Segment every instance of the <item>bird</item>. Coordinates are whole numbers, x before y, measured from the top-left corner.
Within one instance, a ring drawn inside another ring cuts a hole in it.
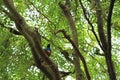
[[[45,49],[45,53],[49,56],[51,55],[51,50],[50,45],[49,43]]]

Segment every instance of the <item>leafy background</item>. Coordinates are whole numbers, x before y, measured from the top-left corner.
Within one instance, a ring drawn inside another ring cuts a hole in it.
[[[72,59],[72,49],[73,49],[71,45],[60,33],[56,35],[53,33],[64,28],[71,37],[71,34],[68,23],[63,13],[58,5],[58,4],[61,0],[32,0],[14,0],[15,4],[16,7],[19,12],[25,19],[28,24],[32,26],[30,27],[33,28],[37,26],[39,30],[39,33],[43,36],[42,39],[43,50],[49,42],[51,44],[52,54],[50,57],[58,66],[60,70],[69,71],[70,71],[74,72],[74,68],[73,64],[66,60],[63,55],[60,51],[61,49],[69,51],[69,55]],[[4,29],[2,25],[0,25],[0,75],[0,80],[42,80],[44,74],[38,69],[34,65],[34,61],[28,44],[25,39],[21,36],[18,36],[11,33],[5,28]],[[82,53],[84,56],[91,76],[92,80],[108,80],[107,69],[104,57],[95,54],[98,53],[96,52],[103,53],[100,49],[98,43],[97,43],[95,38],[91,31],[91,29],[84,17],[81,7],[74,2],[76,1],[72,1],[70,9],[71,9],[72,14],[73,18],[74,18],[78,33],[79,45],[79,49]],[[119,54],[120,48],[120,19],[120,1],[116,1],[114,8],[112,19],[112,52],[113,56],[112,59],[113,59],[117,77],[118,80],[120,79],[120,58]],[[84,6],[86,7],[89,18],[95,27],[97,33],[97,31],[95,13],[94,9],[94,5],[89,3],[89,1],[85,0],[83,0]],[[4,14],[0,11],[0,21],[2,24],[3,22],[6,27],[10,27],[15,28],[15,24]],[[108,18],[107,17],[108,10],[109,6],[109,1],[103,0],[102,1],[102,9],[104,10],[103,15],[104,19]],[[75,75],[74,73],[64,78],[64,79],[68,80],[68,77],[72,80],[75,80]],[[2,2],[0,2],[1,7],[2,6]],[[104,21],[104,26],[106,26],[106,24]]]

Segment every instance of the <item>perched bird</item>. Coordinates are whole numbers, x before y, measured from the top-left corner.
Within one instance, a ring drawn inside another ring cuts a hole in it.
[[[49,56],[51,55],[51,50],[50,45],[49,43],[45,49],[45,53]]]

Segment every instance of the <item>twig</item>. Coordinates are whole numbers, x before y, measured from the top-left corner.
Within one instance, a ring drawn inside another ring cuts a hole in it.
[[[62,76],[60,77],[64,77],[69,75],[73,72],[70,72],[60,71],[60,73]]]
[[[47,19],[50,23],[54,25],[55,29],[56,27],[56,25],[44,14],[35,6],[32,2],[28,0],[29,2],[37,11],[38,12]]]
[[[73,64],[74,64],[73,60],[69,57],[69,53],[65,50],[62,50],[61,53],[62,54],[64,55],[65,59],[69,61]]]
[[[94,29],[94,27],[90,21],[86,14],[86,10],[81,1],[82,0],[79,0],[81,6],[84,14],[84,16],[90,26],[91,26],[92,30],[93,33],[96,39],[102,50],[103,50],[103,47],[101,43],[100,44],[100,40],[99,40],[97,35]]]

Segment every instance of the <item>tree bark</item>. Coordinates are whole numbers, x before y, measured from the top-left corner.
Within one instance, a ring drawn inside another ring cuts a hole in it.
[[[75,24],[73,20],[72,16],[69,9],[69,4],[64,5],[61,3],[59,3],[59,5],[63,11],[65,16],[66,16],[67,19],[69,23],[72,34],[72,38],[74,43],[77,48],[78,48],[78,37],[77,30],[75,26]],[[76,50],[74,48],[73,53],[73,58],[75,67],[76,79],[77,80],[85,80],[85,78],[83,74],[84,74],[81,68],[80,67],[80,62],[79,55],[78,55]],[[66,3],[67,3],[67,2],[66,1]],[[68,1],[68,3],[69,3],[69,2]]]
[[[107,21],[107,34],[108,42],[107,40],[108,44],[107,47],[108,45],[107,49],[107,53],[105,55],[107,65],[108,69],[109,76],[110,80],[117,80],[116,77],[115,71],[112,59],[112,54],[111,51],[112,47],[111,43],[112,45],[111,38],[111,33],[112,35],[111,30],[111,23],[112,13],[115,1],[116,0],[111,0],[110,3],[108,16]]]
[[[110,54],[106,55],[105,56],[106,62],[108,70],[109,78],[111,80],[117,80],[116,77],[116,76],[115,72],[114,67],[111,56]]]

